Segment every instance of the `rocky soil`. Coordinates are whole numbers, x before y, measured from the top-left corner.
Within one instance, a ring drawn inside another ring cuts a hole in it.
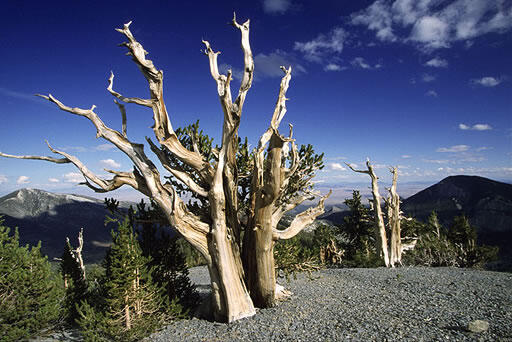
[[[328,269],[312,274],[312,280],[306,274],[288,282],[280,280],[295,295],[273,308],[259,310],[256,316],[229,324],[216,323],[197,318],[176,322],[149,337],[147,341],[512,341],[512,274],[464,269],[444,268],[407,267],[392,269]],[[205,268],[193,268],[190,277],[206,295],[207,291],[208,276]],[[483,321],[483,332],[470,332],[468,326],[477,319]]]
[[[381,268],[371,269],[328,269],[313,273],[311,278],[304,273],[289,282],[281,278],[281,283],[295,294],[274,308],[258,310],[255,316],[228,324],[217,323],[198,318],[177,321],[148,337],[144,341],[179,341],[183,342],[194,341],[222,342],[231,341],[308,341],[512,341],[512,273],[507,273],[451,268],[404,267],[392,269]],[[190,269],[190,277],[204,297],[209,293],[208,272],[204,266]],[[65,331],[49,337],[32,340],[38,342],[69,341],[82,341],[78,331]]]

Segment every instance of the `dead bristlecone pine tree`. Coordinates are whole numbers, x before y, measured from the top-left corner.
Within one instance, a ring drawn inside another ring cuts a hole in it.
[[[390,262],[386,232],[381,205],[381,197],[379,192],[378,183],[378,178],[374,171],[373,165],[371,164],[369,159],[367,159],[366,164],[368,170],[358,170],[354,168],[351,164],[347,163],[345,164],[355,172],[360,173],[368,174],[371,179],[371,183],[372,197],[371,204],[374,212],[376,245],[377,253],[382,259],[386,266],[387,267],[391,266]]]
[[[375,232],[377,252],[387,267],[394,267],[402,264],[401,259],[404,250],[410,249],[414,248],[415,241],[411,244],[403,245],[401,235],[401,220],[404,219],[400,210],[400,198],[397,192],[398,167],[389,168],[392,175],[392,186],[388,188],[389,196],[385,201],[387,209],[387,225],[386,225],[381,205],[378,183],[378,178],[369,159],[366,160],[367,170],[357,170],[347,162],[346,165],[355,172],[367,174],[371,177],[371,185],[372,195],[371,206],[374,213],[375,226],[376,228]],[[388,234],[390,237],[390,244],[388,244]]]
[[[107,192],[128,185],[154,200],[162,210],[171,225],[205,257],[211,279],[213,316],[215,320],[228,322],[255,315],[255,306],[266,307],[274,305],[277,298],[288,292],[276,284],[273,255],[273,248],[276,241],[293,237],[324,212],[324,201],[327,196],[321,197],[317,205],[297,215],[286,230],[277,229],[277,224],[286,212],[298,206],[301,202],[320,195],[312,192],[311,178],[318,167],[304,169],[299,166],[302,162],[290,128],[289,136],[283,136],[279,131],[279,126],[286,112],[286,94],[291,76],[291,67],[282,67],[284,75],[281,81],[277,102],[268,128],[261,137],[252,155],[250,175],[251,181],[248,207],[242,220],[238,190],[240,173],[237,167],[236,157],[239,146],[238,130],[246,97],[253,81],[254,63],[249,40],[249,20],[240,25],[234,16],[231,24],[241,33],[241,46],[244,57],[243,75],[237,97],[233,100],[231,90],[232,73],[220,74],[217,60],[220,52],[215,52],[207,41],[203,41],[212,77],[215,82],[223,115],[223,131],[219,149],[212,151],[213,158],[202,153],[193,134],[188,138],[192,140],[192,148],[185,147],[173,128],[163,95],[163,73],[146,57],[148,53],[132,34],[129,22],[117,31],[128,39],[123,45],[148,82],[149,98],[126,97],[114,89],[114,73],[109,78],[108,91],[114,96],[122,117],[122,129],[118,131],[107,126],[96,113],[94,104],[89,110],[65,105],[53,95],[39,95],[58,106],[63,111],[86,118],[97,128],[97,135],[113,144],[133,162],[133,171],[105,170],[114,176],[110,179],[104,179],[93,173],[76,157],[48,146],[52,152],[62,156],[58,158],[39,156],[18,156],[0,153],[3,157],[44,160],[56,163],[73,163],[85,177],[84,184],[97,192]],[[179,195],[180,191],[168,181],[164,182],[157,168],[146,154],[143,144],[131,141],[127,136],[125,104],[133,104],[149,108],[153,111],[155,143],[150,138],[146,140],[164,168],[190,191],[208,203],[209,211],[207,216],[196,216]],[[295,188],[298,183],[302,185],[300,189]]]

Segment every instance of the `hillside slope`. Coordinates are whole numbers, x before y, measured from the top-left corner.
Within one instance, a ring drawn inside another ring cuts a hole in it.
[[[413,216],[424,221],[434,209],[437,213],[442,224],[448,225],[454,216],[464,214],[469,218],[470,222],[478,228],[478,235],[481,242],[488,243],[494,243],[499,242],[502,246],[504,241],[512,242],[512,185],[477,176],[450,176],[408,198],[403,201],[402,210],[408,215]]]
[[[50,193],[42,190],[24,188],[0,198],[0,214],[4,219],[4,225],[14,228],[18,226],[21,243],[35,245],[41,240],[43,253],[47,254],[50,260],[61,255],[64,247],[66,237],[70,238],[72,244],[76,244],[77,236],[80,228],[84,228],[84,249],[83,254],[87,263],[101,260],[110,241],[110,231],[115,225],[105,226],[104,222],[106,217],[109,213],[102,200],[79,195]],[[129,202],[124,202],[119,205],[125,208],[129,206]]]

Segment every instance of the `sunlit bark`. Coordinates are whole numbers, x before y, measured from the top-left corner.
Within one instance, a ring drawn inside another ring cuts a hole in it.
[[[265,307],[273,305],[276,299],[288,293],[283,287],[276,285],[273,255],[274,241],[293,237],[324,212],[324,201],[327,196],[322,197],[318,205],[298,215],[287,230],[277,230],[277,224],[284,214],[307,199],[311,199],[318,195],[308,190],[297,194],[292,198],[282,199],[293,177],[302,179],[309,189],[314,166],[307,174],[301,175],[298,166],[300,162],[291,129],[289,137],[282,136],[279,132],[279,125],[286,111],[286,94],[291,76],[291,68],[282,68],[284,72],[275,109],[269,128],[262,136],[254,153],[250,213],[243,244],[238,199],[238,186],[239,178],[236,157],[238,146],[238,130],[246,97],[252,85],[254,64],[249,38],[249,20],[240,25],[234,16],[231,24],[241,33],[241,46],[244,57],[243,76],[237,97],[233,100],[230,86],[232,78],[231,70],[225,76],[219,72],[217,61],[219,52],[214,52],[209,42],[203,41],[210,68],[210,72],[217,86],[217,91],[223,113],[223,128],[220,148],[216,153],[217,158],[212,162],[201,153],[196,142],[190,150],[182,144],[173,128],[164,100],[163,89],[163,72],[157,69],[152,61],[146,58],[148,53],[135,38],[130,30],[131,21],[118,30],[128,40],[122,44],[147,81],[149,93],[149,98],[127,97],[114,89],[114,72],[109,77],[107,90],[114,98],[121,113],[122,125],[121,131],[114,130],[106,125],[95,111],[94,105],[87,109],[69,107],[50,94],[39,96],[53,103],[63,111],[88,119],[97,130],[97,136],[110,142],[127,156],[133,164],[133,171],[105,170],[114,176],[110,179],[104,179],[90,170],[76,157],[48,146],[52,152],[63,157],[59,158],[40,156],[16,156],[0,152],[0,156],[12,158],[42,160],[60,164],[69,163],[75,165],[85,178],[83,184],[97,192],[107,192],[128,185],[154,200],[162,210],[171,225],[204,256],[210,273],[212,293],[213,315],[216,320],[229,322],[256,314],[254,304]],[[132,104],[150,108],[153,114],[153,130],[156,142],[146,138],[151,149],[165,169],[193,193],[208,199],[210,211],[207,218],[198,217],[187,207],[170,182],[163,182],[159,171],[145,153],[143,144],[133,142],[128,138],[126,108],[124,104]],[[170,155],[192,171],[185,171],[170,161]],[[131,321],[127,315],[127,325]],[[242,247],[244,258],[242,262]]]

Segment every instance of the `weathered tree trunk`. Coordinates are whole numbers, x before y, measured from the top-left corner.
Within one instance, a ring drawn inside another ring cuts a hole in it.
[[[74,259],[78,266],[80,270],[80,279],[84,284],[86,281],[86,272],[82,254],[83,246],[83,228],[81,228],[79,232],[78,239],[78,245],[76,249],[73,249],[71,245],[70,241],[68,237],[66,239],[67,246],[73,259]]]
[[[240,272],[240,267],[241,263],[240,256],[234,254],[232,241],[235,237],[229,234],[224,214],[226,210],[225,203],[224,190],[222,184],[222,168],[218,168],[214,180],[212,188],[210,192],[210,201],[212,221],[210,232],[208,236],[208,248],[211,258],[211,262],[209,266],[214,303],[214,318],[217,320],[225,320],[229,322],[246,317],[254,315],[255,311],[253,304],[244,282],[243,276]],[[222,155],[224,151],[221,151],[219,158],[219,164],[222,164]]]
[[[208,41],[203,41],[209,62],[211,74],[217,85],[217,90],[224,116],[223,121],[222,143],[214,161],[203,155],[192,137],[193,148],[188,149],[180,141],[173,128],[163,98],[163,72],[155,67],[152,61],[145,58],[148,53],[134,37],[129,28],[131,22],[116,30],[124,35],[128,41],[123,44],[148,83],[150,97],[145,99],[124,96],[113,89],[114,73],[110,76],[107,90],[114,96],[122,117],[122,130],[118,131],[106,126],[96,113],[94,104],[90,109],[73,108],[65,105],[50,94],[40,96],[55,104],[62,110],[88,119],[96,128],[98,137],[102,137],[113,144],[133,162],[133,172],[105,170],[113,175],[112,179],[102,179],[92,172],[76,157],[48,146],[51,151],[63,157],[57,158],[38,156],[17,156],[0,153],[3,157],[43,160],[58,163],[73,163],[85,177],[84,184],[97,192],[107,192],[128,185],[154,200],[163,211],[170,224],[178,230],[204,257],[207,263],[211,280],[213,315],[216,320],[229,322],[256,314],[253,300],[260,306],[266,307],[274,305],[276,294],[285,293],[281,286],[276,286],[273,253],[274,241],[293,237],[324,211],[323,202],[328,195],[322,198],[318,205],[298,215],[286,230],[277,230],[277,224],[284,214],[304,201],[318,195],[311,192],[311,179],[319,166],[313,164],[303,173],[298,166],[300,162],[296,146],[292,138],[285,138],[279,134],[278,127],[286,111],[286,93],[291,75],[291,68],[285,68],[278,99],[270,127],[261,137],[258,148],[255,152],[250,212],[243,245],[244,262],[242,262],[241,224],[238,201],[238,171],[236,163],[236,155],[238,147],[238,129],[246,96],[252,84],[254,65],[252,53],[249,42],[249,20],[240,25],[234,16],[231,24],[241,32],[241,45],[244,55],[244,72],[238,95],[233,102],[230,87],[232,76],[231,69],[224,75],[219,73],[217,58],[220,52],[213,52]],[[199,217],[186,206],[170,182],[162,182],[159,171],[145,153],[144,145],[130,141],[127,136],[125,106],[116,100],[151,108],[154,122],[153,131],[159,146],[150,139],[146,140],[165,170],[194,194],[208,200],[210,211],[205,217]],[[301,181],[305,190],[301,193],[287,191],[292,177]],[[289,142],[292,146],[291,166],[287,167],[286,162]],[[126,323],[130,322],[128,307]]]
[[[350,164],[347,163],[345,164],[355,172],[368,174],[371,178],[372,189],[374,217],[375,221],[376,229],[376,242],[377,253],[382,259],[387,267],[390,267],[390,262],[388,250],[388,245],[387,241],[386,230],[383,217],[381,205],[378,184],[378,179],[369,160],[366,161],[367,170],[357,170],[353,168]]]
[[[297,179],[307,178],[303,169],[299,168],[300,161],[295,143],[292,137],[292,127],[290,127],[290,136],[286,138],[280,134],[278,128],[286,112],[286,92],[288,88],[291,76],[291,67],[287,69],[282,67],[285,74],[281,81],[279,94],[270,126],[260,139],[253,158],[254,168],[251,185],[250,212],[247,227],[245,231],[243,250],[243,259],[246,272],[246,282],[254,304],[258,307],[270,307],[275,305],[276,300],[290,293],[276,283],[274,255],[274,245],[280,239],[289,239],[297,234],[324,212],[324,202],[330,193],[321,199],[318,205],[297,215],[288,229],[281,231],[277,229],[277,225],[285,213],[294,208],[307,199],[312,197],[313,193],[298,194],[289,201],[284,201],[284,196],[292,178]],[[286,162],[288,155],[289,149],[287,144],[291,144],[291,164],[287,167]],[[265,154],[265,148],[268,144]]]
[[[397,183],[398,171],[396,166],[390,170],[393,175],[392,185],[389,191],[390,196],[387,202],[388,204],[388,220],[390,228],[391,233],[390,250],[390,264],[393,268],[397,264],[401,264],[401,258],[402,254],[400,220],[401,222],[400,204],[400,200],[399,196],[396,191]]]

